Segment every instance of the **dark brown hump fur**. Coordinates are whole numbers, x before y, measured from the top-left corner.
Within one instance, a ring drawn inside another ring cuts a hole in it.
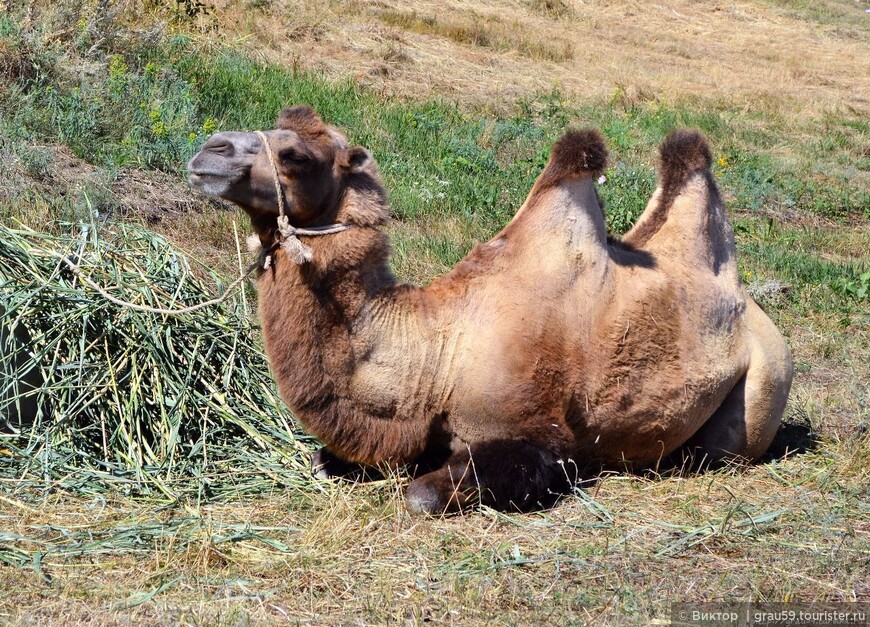
[[[692,174],[698,171],[705,171],[710,169],[712,160],[710,150],[705,138],[700,131],[685,129],[679,129],[670,133],[660,148],[659,167],[660,184],[663,189],[664,195],[673,197]]]
[[[661,192],[658,204],[652,211],[651,215],[623,241],[633,246],[642,246],[660,229],[667,219],[670,207],[688,179],[697,172],[709,172],[712,161],[710,150],[704,135],[700,131],[687,129],[679,129],[670,133],[660,148],[658,165],[659,185]]]
[[[536,186],[540,189],[552,186],[566,179],[597,175],[607,167],[608,153],[603,136],[597,130],[589,128],[580,130],[569,130],[554,144],[549,161]]]

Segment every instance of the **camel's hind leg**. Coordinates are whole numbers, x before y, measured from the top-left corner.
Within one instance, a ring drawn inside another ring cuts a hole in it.
[[[747,295],[747,307],[746,318],[750,350],[749,366],[747,372],[738,382],[720,407],[707,422],[687,443],[686,448],[696,456],[696,460],[705,463],[731,458],[757,459],[768,449],[780,425],[791,385],[793,371],[791,354],[778,330],[755,302]]]
[[[410,484],[407,495],[407,505],[412,512],[438,515],[457,512],[480,503],[499,509],[527,510],[549,505],[570,487],[564,467],[557,455],[542,447],[525,441],[498,440],[476,444],[453,454],[444,466],[415,480]]]

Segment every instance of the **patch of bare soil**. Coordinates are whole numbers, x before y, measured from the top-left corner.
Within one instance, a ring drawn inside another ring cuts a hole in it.
[[[74,154],[67,146],[50,144],[26,146],[4,151],[2,171],[4,183],[0,192],[0,201],[6,196],[31,190],[44,197],[65,198],[73,205],[89,203],[99,210],[116,212],[126,218],[139,219],[151,225],[193,211],[209,201],[195,192],[178,176],[154,170],[121,169],[115,174],[91,164]]]
[[[124,216],[136,215],[152,225],[188,212],[199,210],[205,204],[213,204],[209,200],[189,187],[185,180],[173,175],[155,171],[126,170],[119,173],[112,184],[112,191]]]
[[[255,9],[241,0],[220,0],[209,17],[240,47],[273,61],[318,70],[332,77],[350,78],[378,90],[407,97],[441,97],[470,106],[499,109],[519,98],[556,89],[568,99],[610,99],[616,103],[653,101],[676,102],[698,99],[801,116],[833,110],[870,111],[870,17],[863,2],[833,1],[812,4],[815,12],[790,11],[762,1],[667,2],[645,3],[626,0],[563,0],[555,3],[536,0],[421,0],[412,4],[385,0],[355,0],[351,2],[273,1]]]

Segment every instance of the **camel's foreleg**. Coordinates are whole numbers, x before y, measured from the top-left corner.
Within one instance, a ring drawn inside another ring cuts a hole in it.
[[[358,482],[382,478],[382,476],[377,469],[353,462],[349,462],[341,458],[324,445],[313,454],[311,464],[312,474],[319,479],[341,479],[354,482]]]
[[[324,445],[313,454],[311,464],[312,475],[319,479],[340,479],[348,481],[357,482],[382,479],[385,472],[397,469],[386,464],[375,466],[368,466],[344,460]],[[436,445],[431,445],[419,456],[413,461],[403,466],[403,470],[413,477],[428,473],[442,466],[449,457],[449,449]]]
[[[570,487],[558,455],[543,447],[526,441],[496,440],[474,444],[453,454],[444,466],[413,481],[407,491],[407,505],[412,512],[439,515],[456,512],[480,504],[503,510],[527,510],[549,505]]]

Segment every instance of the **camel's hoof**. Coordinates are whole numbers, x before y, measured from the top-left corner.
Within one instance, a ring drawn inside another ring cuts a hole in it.
[[[338,457],[326,447],[322,447],[313,454],[311,464],[312,475],[318,479],[331,479],[344,478],[348,477],[357,466],[349,463]]]

